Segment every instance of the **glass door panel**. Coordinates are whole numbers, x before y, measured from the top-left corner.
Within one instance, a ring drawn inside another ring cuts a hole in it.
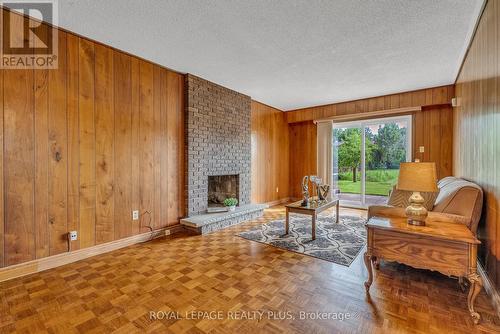
[[[401,162],[410,161],[409,153],[409,139],[408,135],[409,123],[408,119],[404,118],[390,120],[380,120],[376,122],[368,123],[364,123],[365,129],[365,183],[364,199],[363,202],[364,206],[377,205],[382,205],[387,203],[387,198],[394,185],[396,185],[399,172],[399,165]]]
[[[358,206],[362,205],[362,177],[361,173],[362,147],[362,128],[358,123],[353,126],[335,127],[333,136],[334,160],[334,183],[333,188],[340,191],[340,199],[347,205],[354,206]]]
[[[411,161],[411,116],[389,118],[334,124],[333,148],[334,166],[333,188],[340,191],[340,198],[342,206],[359,207],[386,204],[389,193],[397,182],[399,171],[399,163],[406,161]]]

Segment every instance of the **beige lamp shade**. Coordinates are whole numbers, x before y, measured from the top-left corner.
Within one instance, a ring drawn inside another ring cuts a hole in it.
[[[407,162],[400,164],[400,168],[398,180],[397,189],[401,190],[421,192],[438,192],[437,184],[437,180],[435,163],[431,162]]]

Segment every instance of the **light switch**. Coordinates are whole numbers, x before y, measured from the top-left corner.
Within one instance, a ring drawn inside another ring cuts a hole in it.
[[[419,153],[424,153],[425,151],[425,150],[424,146],[419,146]]]

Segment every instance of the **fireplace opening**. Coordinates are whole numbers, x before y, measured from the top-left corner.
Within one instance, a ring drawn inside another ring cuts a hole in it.
[[[224,207],[224,200],[227,198],[235,198],[239,201],[239,175],[220,175],[216,176],[208,176],[208,207],[211,208]]]

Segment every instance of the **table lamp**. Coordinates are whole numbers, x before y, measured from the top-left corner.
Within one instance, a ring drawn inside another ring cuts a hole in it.
[[[407,207],[405,212],[408,219],[408,223],[413,225],[424,226],[428,214],[427,209],[422,205],[425,201],[420,192],[438,192],[437,183],[436,170],[435,163],[419,162],[408,162],[406,163],[401,163],[398,179],[397,189],[399,190],[412,191],[413,192],[409,199],[409,206]]]

